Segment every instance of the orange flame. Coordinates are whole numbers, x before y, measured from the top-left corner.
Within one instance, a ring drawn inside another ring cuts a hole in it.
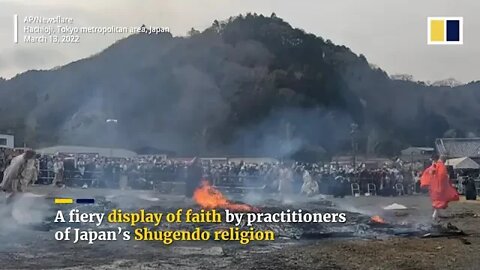
[[[375,223],[385,224],[386,222],[383,218],[377,215],[371,217],[371,221]]]
[[[247,204],[240,204],[234,203],[228,200],[220,191],[215,188],[206,180],[202,180],[201,185],[194,191],[193,198],[198,205],[205,209],[228,209],[232,211],[246,212],[251,211],[259,211],[256,208]]]

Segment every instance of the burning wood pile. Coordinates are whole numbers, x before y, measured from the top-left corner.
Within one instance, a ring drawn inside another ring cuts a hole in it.
[[[239,229],[246,230],[253,228],[260,231],[270,230],[274,232],[276,240],[301,239],[344,238],[384,238],[393,236],[410,237],[436,237],[462,235],[462,231],[452,227],[434,227],[426,225],[398,223],[378,215],[370,216],[352,212],[345,212],[347,217],[344,223],[306,222],[300,223],[296,222],[258,223],[248,226],[245,222],[238,225]],[[190,208],[194,210],[207,209],[228,210],[232,212],[259,213],[279,213],[301,208],[304,213],[332,213],[341,211],[322,201],[299,203],[295,205],[285,205],[275,200],[268,200],[257,206],[231,201],[226,196],[207,181],[203,181],[199,187],[194,191],[193,198],[197,206],[187,205],[181,205],[177,202],[171,202],[159,203],[154,206],[146,207],[147,212],[174,212],[179,208]],[[203,230],[214,231],[232,227],[233,224],[225,222],[225,214],[221,211],[219,212],[223,215],[222,222],[216,223],[202,223],[198,224],[188,223],[162,223],[157,227],[151,229],[162,230],[180,230],[191,231],[200,226]],[[85,211],[100,212],[108,212],[112,209],[119,208],[118,204],[105,198],[98,198],[96,205],[89,205]],[[61,223],[47,222],[45,226],[47,230],[53,230],[62,225]],[[103,227],[91,229],[107,229]]]
[[[194,191],[193,199],[201,208],[206,209],[227,209],[232,211],[245,212],[256,212],[259,210],[254,207],[247,204],[236,203],[232,202],[225,197],[221,192],[210,184],[208,180],[202,180],[200,187]]]
[[[370,220],[371,222],[379,224],[386,224],[385,220],[381,217],[377,215],[373,216],[372,216]]]
[[[445,227],[434,227],[411,224],[396,224],[393,222],[387,222],[383,217],[376,215],[370,217],[355,213],[350,212],[346,223],[337,224],[313,223],[283,223],[267,224],[257,223],[254,226],[260,229],[269,229],[275,231],[279,237],[293,239],[312,239],[327,238],[350,237],[374,238],[390,236],[394,235],[399,236],[440,237],[442,235],[448,236],[457,235],[463,235],[462,231],[449,225]],[[227,209],[231,211],[244,212],[257,212],[261,211],[273,213],[280,212],[285,210],[277,206],[264,205],[260,208],[246,204],[233,202],[226,198],[219,190],[214,187],[205,179],[194,193],[194,200],[202,209]],[[310,209],[313,211],[332,211],[331,208],[323,206],[321,209]],[[243,224],[240,226],[244,227],[247,225]]]

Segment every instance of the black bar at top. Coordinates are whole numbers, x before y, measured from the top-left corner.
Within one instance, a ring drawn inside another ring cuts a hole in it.
[[[95,202],[94,199],[76,199],[76,203],[83,204],[93,204]]]

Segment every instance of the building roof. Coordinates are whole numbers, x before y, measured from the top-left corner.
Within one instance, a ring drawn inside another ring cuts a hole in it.
[[[480,158],[480,138],[440,138],[435,140],[435,144],[438,154],[448,156],[446,157],[455,158],[465,157],[476,158]]]
[[[235,158],[230,158],[228,159],[230,162],[239,163],[242,161],[243,161],[246,163],[275,163],[279,162],[279,160],[274,158],[268,157],[233,157]]]
[[[379,162],[388,161],[392,161],[391,159],[382,157],[368,157],[361,155],[360,155],[355,156],[355,157],[357,161],[370,161]],[[336,156],[332,157],[332,161],[334,162],[339,161],[350,161],[354,158],[352,157],[354,156],[348,155],[344,156]]]
[[[391,164],[392,160],[387,158],[375,157],[355,156],[355,160],[357,164],[361,164],[361,163],[380,166],[381,165],[387,164]],[[330,163],[333,164],[339,163],[340,165],[351,164],[353,160],[353,156],[336,156],[334,157],[333,157]]]
[[[400,159],[408,162],[421,161],[429,159],[435,151],[435,149],[430,147],[408,147],[408,148],[401,150]]]
[[[419,151],[423,151],[428,152],[434,151],[435,149],[431,147],[409,147],[407,148],[402,150],[401,152]]]
[[[163,155],[174,156],[176,152],[168,150],[164,149],[160,149],[155,147],[147,146],[143,146],[145,147],[142,147],[134,149],[137,154],[142,155]]]
[[[111,157],[124,158],[133,157],[137,155],[135,152],[124,149],[114,148],[101,148],[97,147],[75,146],[68,146],[63,145],[59,146],[54,146],[35,150],[41,154],[54,154],[58,153],[77,154],[98,154],[105,157]]]
[[[448,165],[452,166],[455,169],[480,169],[480,165],[470,158],[466,157],[461,157],[463,158],[448,159],[445,164]]]

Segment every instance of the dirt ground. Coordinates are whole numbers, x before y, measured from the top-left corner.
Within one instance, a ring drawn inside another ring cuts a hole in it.
[[[393,237],[367,240],[362,238],[310,240],[290,240],[272,243],[264,243],[242,246],[230,243],[206,242],[195,244],[184,242],[168,246],[157,243],[124,241],[96,243],[92,245],[53,241],[53,231],[45,232],[17,228],[11,229],[11,222],[4,218],[0,222],[0,261],[0,269],[194,269],[382,269],[479,269],[480,263],[480,219],[480,201],[461,201],[452,204],[443,214],[442,223],[451,223],[469,235],[461,237],[447,238]],[[419,195],[400,197],[369,197],[332,199],[336,206],[347,211],[358,212],[368,215],[380,215],[388,221],[397,222],[405,221],[409,222],[428,223],[431,215],[430,203],[427,197]],[[47,198],[36,198],[34,204],[24,206],[30,209],[50,209],[49,203],[40,201],[53,196],[113,196],[117,191],[86,189],[88,190],[55,189],[36,187],[31,190],[32,194],[44,194]],[[137,192],[121,199],[124,204],[135,203],[138,208],[150,205],[173,205],[180,207],[190,203],[181,196],[155,194],[151,192]],[[398,211],[386,211],[381,208],[395,202],[406,206],[410,209]],[[35,218],[34,212],[27,212],[29,218]],[[294,207],[301,207],[301,202]]]
[[[333,240],[321,241],[286,248],[278,252],[265,254],[260,256],[256,255],[247,260],[236,260],[232,269],[281,269],[309,269],[425,269],[480,269],[480,216],[480,201],[462,201],[453,204],[443,214],[442,223],[449,222],[466,232],[469,236],[458,238],[430,238],[432,239],[394,237],[389,239],[379,240]],[[428,199],[424,197],[403,197],[401,198],[349,198],[356,201],[361,208],[370,209],[380,201],[384,203],[395,202],[414,207],[420,207],[417,211],[425,213],[424,208],[419,206],[428,205]]]

